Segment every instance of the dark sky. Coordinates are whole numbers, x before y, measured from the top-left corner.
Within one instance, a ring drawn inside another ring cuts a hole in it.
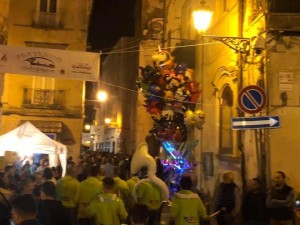
[[[103,49],[112,48],[118,39],[122,36],[134,36],[134,21],[135,17],[134,13],[135,1],[137,0],[94,0],[94,3],[91,17],[89,34],[88,41],[94,51],[103,50]]]

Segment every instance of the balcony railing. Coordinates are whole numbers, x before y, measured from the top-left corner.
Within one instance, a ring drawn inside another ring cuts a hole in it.
[[[27,108],[44,109],[55,109],[59,110],[65,108],[66,92],[67,91],[61,90],[41,89],[24,88],[23,107]]]
[[[33,17],[32,26],[35,27],[46,28],[59,29],[63,27],[62,14],[60,13],[55,13],[45,12],[35,11],[33,15]]]

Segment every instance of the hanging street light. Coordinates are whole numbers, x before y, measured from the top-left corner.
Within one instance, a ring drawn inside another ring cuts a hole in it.
[[[211,11],[209,7],[207,5],[205,0],[201,0],[200,3],[200,4],[193,12],[193,17],[195,29],[200,33],[204,33],[207,29],[209,26],[211,22],[213,11]]]

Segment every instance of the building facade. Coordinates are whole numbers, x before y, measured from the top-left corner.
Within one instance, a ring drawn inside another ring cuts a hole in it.
[[[77,160],[79,156],[84,113],[84,105],[85,81],[56,78],[51,77],[33,76],[6,73],[4,76],[4,91],[2,97],[2,115],[1,134],[8,132],[25,121],[30,121],[43,132],[48,134],[57,141],[58,141],[68,146],[68,154]],[[25,0],[21,3],[15,0],[11,0],[9,4],[8,45],[15,46],[82,51],[86,51],[87,45],[87,36],[89,20],[92,5],[92,1],[67,0]]]
[[[282,170],[287,174],[289,184],[294,187],[297,193],[300,189],[300,181],[296,178],[299,171],[297,164],[299,158],[297,153],[300,143],[299,136],[296,131],[300,125],[298,116],[299,106],[299,29],[299,3],[294,1],[242,0],[206,0],[207,4],[214,13],[212,23],[205,33],[197,33],[193,25],[192,12],[196,7],[198,1],[190,0],[177,0],[173,1],[165,1],[165,20],[164,46],[173,47],[182,40],[194,40],[196,44],[196,62],[195,71],[197,79],[201,83],[202,89],[198,107],[204,111],[206,121],[202,130],[194,132],[194,137],[200,141],[195,150],[195,155],[198,166],[199,187],[207,193],[214,193],[216,185],[220,180],[220,174],[225,170],[231,170],[235,172],[236,182],[242,187],[246,186],[247,180],[257,176],[262,178],[267,187],[271,185],[271,179],[275,171]],[[244,112],[238,104],[239,92],[249,85],[254,85],[260,87],[265,91],[267,104],[262,110],[254,114]],[[238,130],[232,129],[232,118],[241,117],[258,117],[261,116],[280,116],[280,128],[274,129],[248,129]]]
[[[121,152],[131,154],[133,153],[136,147],[136,135],[137,131],[135,125],[137,116],[136,111],[137,97],[137,93],[135,85],[135,80],[138,73],[138,52],[139,40],[132,37],[121,37],[109,54],[105,58],[102,63],[101,76],[98,88],[99,90],[104,91],[108,94],[107,101],[96,104],[96,117],[95,126],[93,126],[91,132],[94,137],[94,150],[104,152],[117,153]]]

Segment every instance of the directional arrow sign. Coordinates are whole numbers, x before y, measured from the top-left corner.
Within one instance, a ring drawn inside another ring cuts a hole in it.
[[[232,128],[233,130],[252,129],[271,128],[279,128],[280,126],[280,118],[277,116],[271,116],[269,117],[242,117],[232,118]]]

